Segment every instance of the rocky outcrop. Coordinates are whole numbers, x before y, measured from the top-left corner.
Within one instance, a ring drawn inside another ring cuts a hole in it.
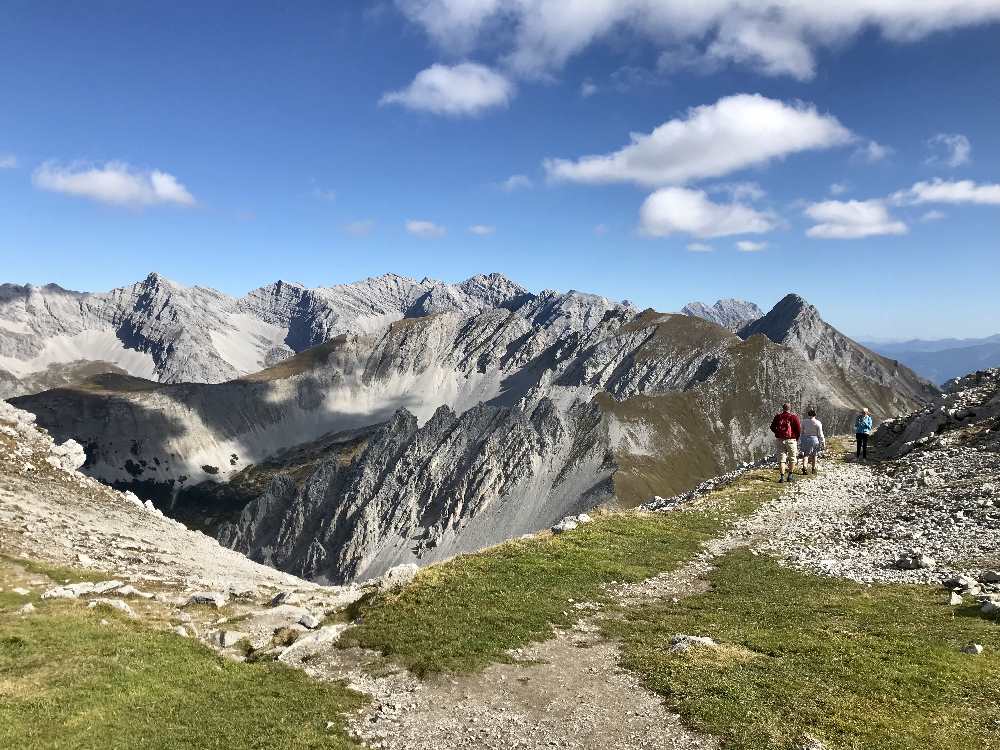
[[[852,376],[859,376],[907,393],[918,400],[927,400],[938,393],[937,388],[900,363],[878,355],[850,339],[822,319],[817,309],[797,294],[789,294],[780,301],[763,317],[739,329],[738,335],[745,340],[755,335],[763,335],[772,341],[793,349],[808,360],[833,363]]]
[[[874,447],[881,457],[898,458],[914,451],[924,451],[955,443],[979,445],[1000,453],[1000,368],[976,372],[946,383],[944,393],[918,411],[893,419],[882,421],[873,438]]]
[[[701,302],[690,302],[681,309],[681,313],[713,322],[731,331],[736,331],[746,325],[763,317],[764,313],[755,303],[739,299],[729,298],[717,300],[712,306]]]
[[[581,404],[562,415],[548,399],[542,399],[531,412],[479,405],[459,416],[444,405],[420,428],[414,415],[401,409],[372,437],[362,455],[348,467],[332,461],[320,466],[300,487],[284,475],[274,479],[266,492],[248,505],[236,522],[223,528],[219,540],[255,559],[311,579],[335,582],[378,576],[398,563],[415,559],[426,562],[473,550],[551,525],[564,515],[597,505],[610,497],[613,468],[606,424],[596,408]]]

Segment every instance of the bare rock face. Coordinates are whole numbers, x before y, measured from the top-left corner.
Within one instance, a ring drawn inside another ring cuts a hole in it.
[[[501,275],[475,276],[457,285],[426,279],[419,282],[392,273],[354,283],[315,289],[281,281],[253,291],[238,300],[204,287],[184,287],[154,273],[141,282],[105,293],[82,293],[65,290],[55,285],[35,286],[0,285],[0,396],[7,397],[39,390],[34,381],[47,381],[54,388],[60,379],[72,384],[93,373],[113,371],[164,383],[196,382],[216,384],[269,367],[294,354],[347,332],[370,334],[399,319],[443,311],[456,311],[467,314],[505,305],[524,296],[526,291]],[[76,371],[66,373],[69,364],[76,364]]]
[[[219,541],[257,560],[314,580],[335,582],[376,577],[400,563],[416,558],[425,563],[475,549],[545,527],[566,513],[592,506],[610,497],[612,469],[607,429],[595,408],[582,405],[563,416],[545,398],[530,412],[479,405],[459,416],[443,405],[422,428],[406,410],[399,410],[370,441],[364,453],[349,467],[326,462],[299,488],[283,476],[275,479],[265,493],[245,508],[238,521],[221,529]]]
[[[789,294],[780,301],[763,317],[741,328],[737,334],[744,339],[760,334],[775,342],[791,348],[809,360],[834,363],[849,373],[856,373],[867,379],[905,391],[918,399],[927,400],[938,393],[937,388],[898,362],[884,358],[848,338],[824,321],[816,308],[797,295]]]
[[[701,302],[690,302],[681,309],[681,313],[713,322],[731,331],[736,331],[746,325],[762,318],[765,314],[755,303],[740,299],[729,298],[719,300],[710,306]]]

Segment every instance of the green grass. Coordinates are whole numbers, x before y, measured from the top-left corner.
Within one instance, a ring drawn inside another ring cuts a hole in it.
[[[224,659],[198,643],[167,633],[155,632],[106,608],[88,611],[80,602],[35,602],[38,611],[29,617],[16,616],[8,607],[0,613],[0,748],[99,750],[119,749],[164,750],[195,748],[229,750],[275,748],[336,750],[356,747],[343,732],[342,713],[360,706],[361,698],[340,685],[315,682],[301,672],[275,664],[243,664]],[[332,730],[326,730],[326,721],[336,722]],[[101,617],[111,624],[99,625]]]
[[[357,604],[352,614],[362,619],[361,624],[345,633],[342,643],[376,649],[420,675],[443,671],[471,671],[504,659],[506,650],[551,637],[553,626],[566,627],[579,617],[570,601],[606,601],[605,586],[612,582],[638,582],[658,573],[676,568],[695,556],[703,542],[720,534],[735,516],[744,515],[779,492],[774,472],[753,472],[736,486],[718,493],[705,509],[656,514],[620,513],[600,517],[574,531],[553,537],[510,542],[486,551],[423,569],[414,582],[400,593],[369,598]]]
[[[26,572],[49,578],[53,581],[52,586],[61,585],[67,581],[76,582],[84,581],[97,582],[109,580],[114,577],[110,573],[76,568],[68,566],[63,566],[32,560],[17,558],[6,555],[0,554],[0,566],[9,567],[18,566]]]
[[[780,567],[771,559],[740,550],[723,557],[711,577],[712,591],[673,603],[660,603],[628,611],[626,619],[605,622],[608,634],[623,639],[623,665],[636,672],[695,728],[724,738],[727,747],[742,750],[793,747],[806,731],[837,750],[899,750],[908,749],[963,750],[1000,746],[1000,625],[980,617],[971,603],[954,614],[941,590],[923,586],[866,586],[816,577]],[[669,639],[677,633],[711,636],[725,646],[716,651],[702,649],[678,655],[669,652]],[[987,647],[983,655],[976,657],[960,653],[959,648],[972,640]]]

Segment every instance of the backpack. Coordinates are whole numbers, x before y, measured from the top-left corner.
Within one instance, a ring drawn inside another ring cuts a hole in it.
[[[794,439],[794,433],[792,425],[791,414],[782,413],[778,416],[777,421],[775,434],[780,439]]]

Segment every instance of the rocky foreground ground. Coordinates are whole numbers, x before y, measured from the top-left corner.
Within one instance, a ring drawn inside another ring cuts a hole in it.
[[[510,653],[512,664],[494,665],[481,673],[421,680],[373,652],[335,647],[349,623],[339,613],[366,591],[358,587],[323,587],[262,567],[75,471],[81,460],[79,446],[55,444],[32,426],[30,417],[0,405],[0,541],[8,555],[88,568],[88,580],[53,580],[24,571],[20,586],[45,588],[43,597],[75,598],[114,607],[184,637],[196,637],[233,658],[276,658],[321,680],[342,680],[371,698],[370,705],[352,719],[353,732],[369,746],[382,748],[645,747],[701,748],[718,746],[713,738],[691,731],[621,666],[618,645],[602,637],[595,623],[601,612],[587,601],[566,603],[580,614],[574,627],[545,642]],[[994,370],[957,381],[937,403],[909,417],[884,423],[875,438],[875,461],[825,461],[817,477],[803,478],[714,541],[683,568],[611,592],[622,606],[681,597],[704,590],[703,577],[718,556],[742,546],[811,573],[869,583],[918,583],[936,587],[953,606],[974,604],[987,619],[1000,613],[1000,374]],[[712,490],[740,480],[738,471],[679,499],[657,499],[646,512],[676,513],[703,506]],[[712,633],[679,634],[671,649],[714,648]],[[371,587],[404,586],[414,571],[401,568]],[[962,646],[971,659],[983,651],[980,643]],[[556,530],[570,534],[583,517]]]

